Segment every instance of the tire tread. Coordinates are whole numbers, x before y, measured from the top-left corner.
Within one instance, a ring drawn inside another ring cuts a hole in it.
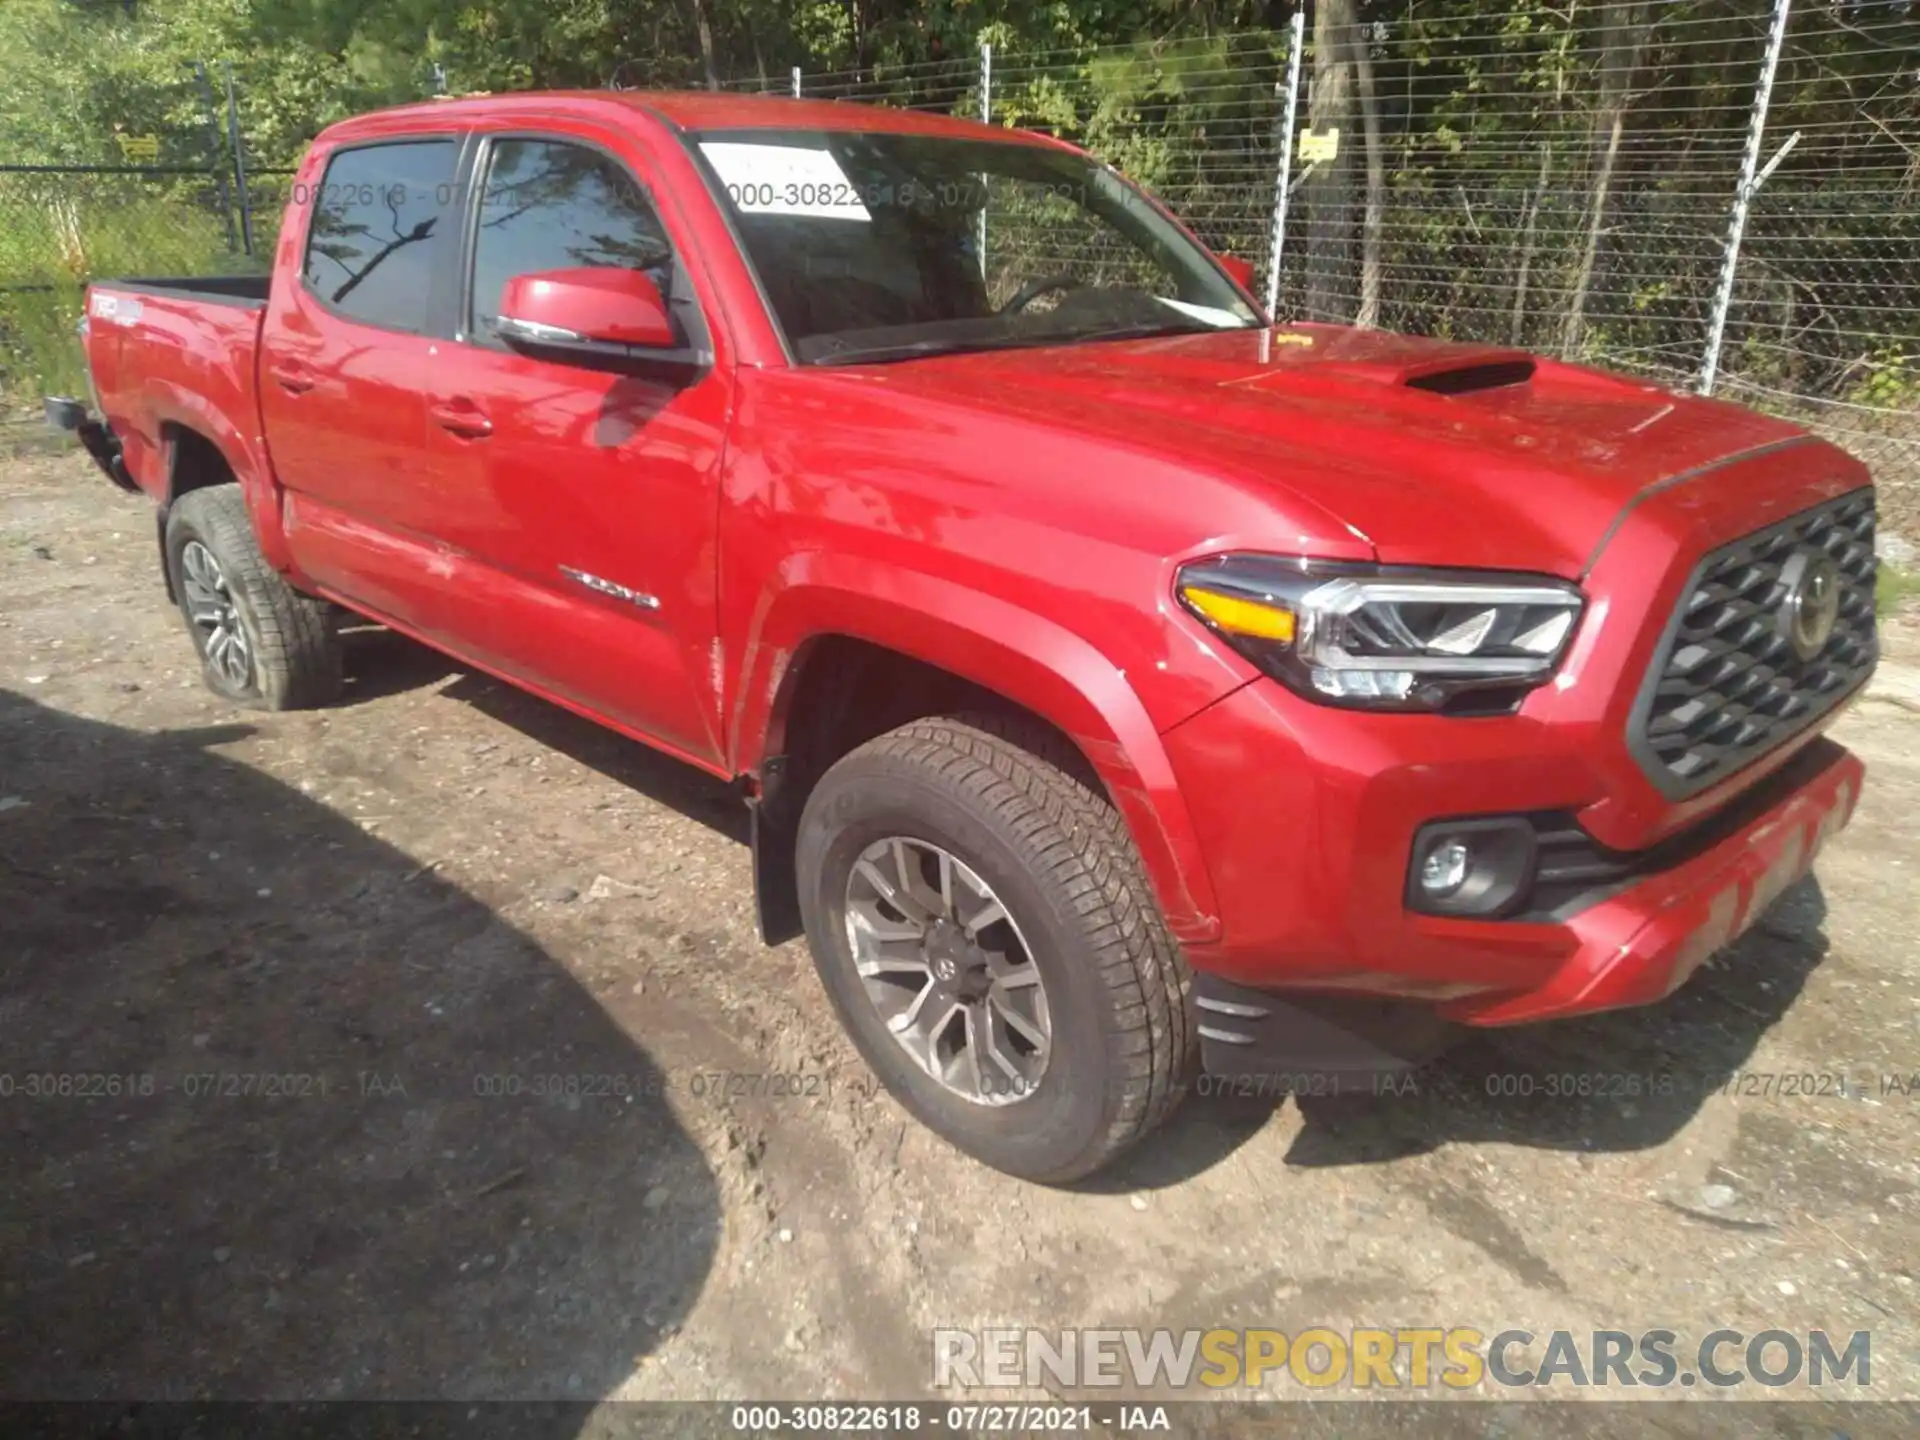
[[[1176,1107],[1187,1086],[1199,1052],[1190,973],[1161,917],[1126,825],[1077,751],[1053,731],[1014,716],[971,712],[912,721],[859,747],[852,755],[883,757],[932,773],[1001,821],[1027,848],[1036,871],[1080,921],[1113,1006],[1107,1046],[1117,1080],[1105,1133],[1091,1154],[1072,1158],[1062,1180],[1090,1173],[1147,1135]]]
[[[253,657],[259,696],[255,703],[268,710],[316,708],[337,699],[342,685],[341,652],[331,605],[293,590],[261,553],[243,494],[237,483],[214,485],[191,491],[174,503],[169,518],[169,537],[175,525],[185,525],[215,551],[231,587],[243,597],[257,632],[258,653]],[[177,549],[169,538],[169,557]]]

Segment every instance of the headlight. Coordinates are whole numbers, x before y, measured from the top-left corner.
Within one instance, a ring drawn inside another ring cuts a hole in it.
[[[1576,588],[1557,580],[1489,572],[1420,570],[1258,555],[1231,555],[1188,564],[1177,573],[1176,590],[1182,604],[1254,664],[1300,693],[1323,703],[1378,709],[1495,712],[1512,710],[1525,692],[1547,680],[1565,649],[1584,602]]]

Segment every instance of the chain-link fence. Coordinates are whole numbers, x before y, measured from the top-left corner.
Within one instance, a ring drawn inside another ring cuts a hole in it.
[[[990,48],[946,60],[749,80],[727,88],[907,106],[1051,132],[1081,144],[1155,191],[1214,248],[1250,259],[1279,317],[1363,324],[1463,340],[1508,344],[1656,378],[1785,414],[1845,443],[1877,470],[1887,522],[1920,536],[1920,5],[1911,0],[1606,0],[1494,10],[1469,0],[1361,8],[1359,0],[1316,0],[1310,20],[1282,30],[1042,52]],[[245,173],[227,157],[198,170],[9,171],[0,154],[0,359],[6,388],[31,387],[50,363],[21,356],[46,348],[47,321],[90,275],[236,269],[270,252],[287,174]],[[988,197],[988,232],[1045,248],[1044,215],[1006,211]],[[224,138],[210,107],[207,149]],[[262,147],[283,160],[287,136]],[[1098,259],[1062,255],[1062,269]]]
[[[165,274],[203,274],[246,267],[230,177],[198,167],[128,166],[0,166],[0,373],[10,394],[79,393],[79,356],[71,338],[84,284],[94,277]]]
[[[1920,532],[1920,7],[1897,3],[1681,5],[1615,0],[1573,12],[1535,11],[1529,25],[1439,5],[1395,26],[1314,27],[1300,133],[1342,127],[1338,157],[1312,166],[1296,198],[1281,312],[1524,347],[1694,387],[1789,416],[1845,444],[1873,466],[1887,489],[1890,517]]]
[[[1699,389],[1788,416],[1834,438],[1870,463],[1883,485],[1885,522],[1920,536],[1920,4],[1891,0],[1792,7],[1788,0],[1627,1],[1494,12],[1465,0],[1428,0],[1385,19],[1357,20],[1354,0],[1319,0],[1311,23],[1280,31],[1031,55],[993,51],[937,63],[743,83],[731,88],[910,106],[1047,131],[1082,144],[1155,191],[1213,247],[1252,259],[1280,317],[1355,323],[1461,340],[1512,345]]]

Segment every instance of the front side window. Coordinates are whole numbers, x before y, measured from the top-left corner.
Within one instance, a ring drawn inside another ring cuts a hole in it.
[[[822,364],[905,359],[942,353],[1255,326],[1261,319],[1205,251],[1115,172],[1072,152],[1026,143],[881,133],[751,130],[706,133],[696,138],[780,325],[800,362]]]
[[[514,277],[532,272],[581,267],[637,268],[652,278],[664,297],[671,298],[673,258],[666,234],[646,196],[622,166],[596,150],[569,143],[530,139],[504,139],[491,146],[475,242],[468,332],[478,339],[491,341],[503,286]]]
[[[450,139],[376,145],[340,151],[330,159],[313,199],[303,276],[306,288],[333,309],[356,321],[385,328],[419,333],[427,329],[435,256],[457,228],[454,182],[458,146]]]

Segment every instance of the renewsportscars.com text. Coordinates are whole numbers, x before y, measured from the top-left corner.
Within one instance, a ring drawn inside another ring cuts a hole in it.
[[[1863,1389],[1871,1385],[1871,1333],[1713,1330],[1694,1340],[1672,1329],[1535,1332],[1513,1328],[1489,1333],[1467,1327],[1311,1328],[1290,1332],[1273,1329],[1150,1330],[1130,1329],[938,1329],[933,1332],[932,1382],[936,1389],[1122,1387],[1134,1390],[1309,1389],[1643,1388],[1840,1386]]]

